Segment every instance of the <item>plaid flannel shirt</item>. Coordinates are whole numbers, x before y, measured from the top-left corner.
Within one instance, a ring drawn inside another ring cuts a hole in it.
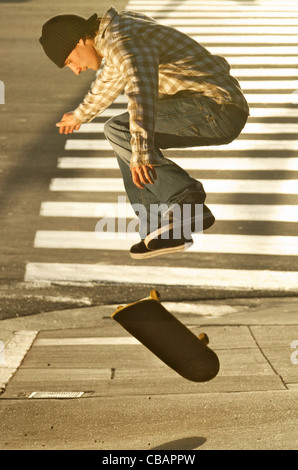
[[[230,66],[223,57],[214,55],[193,39],[172,27],[161,25],[151,18],[142,14],[128,11],[117,12],[112,6],[102,18],[98,34],[95,38],[95,47],[105,59],[105,64],[83,101],[74,112],[76,120],[81,123],[89,122],[107,108],[123,90],[128,98],[128,110],[130,117],[130,127],[132,152],[131,167],[147,164],[160,164],[160,158],[154,147],[154,132],[158,100],[170,98],[177,93],[186,95],[199,94],[209,97],[219,104],[231,103],[248,112],[248,106],[237,80],[229,74]]]

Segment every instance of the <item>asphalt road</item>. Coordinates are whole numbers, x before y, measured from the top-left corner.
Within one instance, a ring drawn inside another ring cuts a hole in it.
[[[38,41],[43,23],[53,16],[69,12],[87,17],[94,12],[102,15],[110,5],[109,1],[100,1],[90,0],[82,2],[66,0],[60,1],[33,0],[27,1],[0,2],[1,43],[0,52],[1,67],[0,78],[5,88],[5,104],[0,105],[1,132],[0,137],[0,264],[0,317],[10,315],[21,315],[59,306],[54,289],[50,289],[48,300],[43,297],[49,291],[29,286],[27,291],[23,284],[26,262],[35,257],[33,244],[36,231],[40,225],[40,207],[42,200],[47,199],[50,180],[57,172],[57,161],[64,148],[66,136],[60,136],[55,125],[65,112],[73,110],[85,94],[95,74],[89,71],[77,78],[70,70],[60,70],[47,59]],[[125,7],[126,2],[116,0],[112,4],[120,10]],[[61,304],[65,306],[70,305],[62,300]],[[62,295],[59,287],[57,297]],[[80,291],[78,297],[83,297]],[[71,297],[77,297],[74,292]]]

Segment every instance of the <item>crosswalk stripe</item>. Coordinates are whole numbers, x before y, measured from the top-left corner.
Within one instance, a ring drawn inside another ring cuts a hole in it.
[[[253,4],[248,1],[244,2],[240,5],[232,1],[212,1],[212,0],[208,2],[208,7],[206,7],[206,2],[193,0],[184,0],[182,5],[181,4],[181,0],[172,0],[169,5],[163,5],[160,1],[156,0],[151,0],[147,2],[139,0],[130,0],[128,5],[129,9],[131,7],[135,8],[137,7],[143,10],[147,7],[148,8],[152,8],[156,6],[160,7],[163,10],[167,8],[176,11],[178,6],[188,6],[192,7],[192,11],[206,9],[210,11],[222,9],[235,10],[239,11],[241,8],[245,8],[246,12],[248,13],[252,10],[257,8],[261,8],[264,13],[267,9],[270,10],[277,10],[280,6],[280,2],[274,0],[270,2],[262,1],[258,0],[257,4]],[[295,2],[293,0],[282,3],[284,11],[291,9],[296,9],[297,11],[297,6],[295,6]]]
[[[252,134],[297,134],[298,128],[297,123],[247,123],[241,133],[241,135]],[[103,133],[104,129],[104,123],[94,123],[90,123],[82,124],[78,132],[76,133]]]
[[[247,100],[250,105],[255,104],[263,104],[261,105],[268,104],[283,104],[297,105],[297,88],[294,92],[286,94],[285,93],[275,94],[269,94],[265,93],[253,94],[246,93],[245,96]]]
[[[28,263],[26,267],[25,282],[37,280],[64,282],[103,282],[139,284],[178,286],[191,286],[205,288],[218,288],[226,290],[238,290],[242,289],[246,291],[259,289],[265,291],[298,292],[298,272],[259,270],[225,269],[209,269],[156,266],[136,266],[122,265],[59,263]]]
[[[240,65],[260,66],[264,67],[273,66],[277,67],[281,66],[283,67],[289,65],[293,65],[297,66],[298,62],[298,56],[281,56],[283,57],[273,55],[271,56],[261,56],[257,55],[253,56],[246,56],[225,56],[232,68]]]
[[[276,89],[283,90],[296,90],[298,87],[298,80],[254,80],[248,81],[240,80],[240,83],[241,87],[244,91],[247,90],[278,90]]]
[[[280,222],[298,222],[298,205],[276,205],[224,204],[208,204],[208,206],[215,216],[217,221],[247,221]],[[94,218],[105,218],[112,217],[119,218],[123,217],[130,218],[134,218],[135,214],[129,203],[102,203],[98,202],[94,203],[90,202],[58,202],[44,201],[41,206],[40,215],[47,217],[71,217]]]
[[[295,44],[295,46],[290,45],[286,46],[278,46],[274,45],[268,46],[246,46],[241,43],[237,45],[230,46],[222,45],[219,40],[220,45],[213,45],[208,46],[208,50],[214,54],[221,55],[227,58],[232,55],[245,56],[249,55],[256,56],[261,56],[265,55],[272,56],[279,55],[292,56],[297,54],[298,48]]]
[[[242,180],[228,179],[203,179],[204,187],[207,193],[236,193],[275,194],[298,194],[298,180],[250,180],[246,179]],[[125,192],[122,178],[55,178],[51,180],[50,187],[50,191],[76,191],[111,192]]]
[[[160,0],[150,0],[145,2],[140,0],[129,0],[129,7],[139,5],[142,7],[156,4],[164,8],[164,4],[161,4]],[[234,1],[230,0],[222,0],[224,1],[216,0],[208,0],[208,6],[231,6],[237,9],[240,7]],[[280,5],[279,0],[258,0],[257,5],[262,7],[268,5],[269,9],[270,8],[275,5]],[[206,6],[206,2],[202,0],[184,0],[183,5],[187,4],[195,6]],[[283,2],[283,7],[294,6],[296,3],[292,0],[288,0]],[[173,10],[177,5],[181,5],[181,0],[171,0],[170,4]],[[250,3],[249,0],[247,0],[241,3],[246,5],[248,9],[256,5]]]
[[[151,16],[154,16],[155,19],[163,22],[169,18],[173,18],[178,22],[181,18],[202,19],[209,18],[213,20],[214,24],[220,19],[238,19],[243,20],[243,18],[258,19],[266,20],[272,18],[284,19],[293,18],[298,18],[298,11],[278,11],[280,12],[266,10],[266,12],[261,11],[246,11],[245,16],[242,11],[233,10],[229,11],[214,10],[209,14],[205,11],[196,10],[192,11],[188,10],[182,10],[178,11],[174,10],[160,11],[152,10]]]
[[[285,107],[276,108],[272,107],[268,108],[256,108],[250,107],[250,117],[253,118],[261,118],[265,117],[280,118],[287,118],[298,117],[298,110],[297,108]],[[298,103],[298,95],[296,94],[295,94],[291,96],[292,102],[294,105],[294,102]]]
[[[219,146],[197,147],[193,147],[185,148],[184,150],[195,152],[200,152],[213,151],[217,152],[227,150],[227,151],[234,150],[240,151],[249,150],[259,151],[262,150],[283,150],[298,151],[298,140],[251,140],[239,139],[227,144]],[[112,150],[110,143],[104,139],[95,139],[91,140],[87,139],[67,139],[65,146],[65,150]],[[171,148],[171,150],[182,150],[178,148]]]
[[[159,5],[150,4],[142,2],[135,3],[131,3],[129,7],[139,10],[146,14],[150,14],[154,16],[158,13],[166,14],[164,12],[175,10],[176,12],[182,10],[182,11],[199,12],[206,14],[205,12],[211,12],[215,11],[228,12],[233,11],[242,12],[249,15],[256,12],[265,13],[270,12],[275,13],[275,16],[279,16],[280,9],[280,5],[272,6],[274,5],[263,5],[265,4],[257,5],[228,5],[226,4],[210,5],[203,4],[201,5],[184,1],[183,4],[173,4],[171,1],[171,5],[162,5],[158,8]],[[291,5],[286,4],[284,9],[288,14],[298,12],[297,6],[290,4]]]
[[[234,26],[210,25],[198,25],[197,23],[193,23],[189,25],[183,25],[177,24],[176,28],[188,35],[192,36],[196,34],[209,35],[219,35],[224,34],[239,35],[256,35],[260,38],[260,27],[258,26],[244,25],[240,26],[232,25]],[[283,26],[279,25],[271,26],[268,25],[264,26],[263,25],[261,30],[262,38],[260,41],[261,43],[263,39],[263,36],[270,35],[278,36],[279,35],[283,35],[287,36],[286,39],[291,40],[291,35],[296,37],[297,33],[297,24],[294,26],[288,26],[290,25]]]
[[[236,34],[235,35],[225,36],[226,35],[213,36],[205,34],[196,35],[192,35],[194,40],[200,42],[204,45],[213,44],[235,44],[237,41],[238,47],[244,44],[298,44],[298,36],[271,36],[267,35],[267,36],[260,34],[259,36],[253,35],[255,36],[244,35],[240,36]]]
[[[276,69],[263,68],[259,67],[254,69],[253,68],[249,69],[232,69],[231,71],[232,75],[236,77],[239,81],[244,78],[248,78],[261,77],[268,79],[280,77],[278,78],[285,78],[283,77],[289,78],[293,77],[297,78],[297,69],[293,68],[284,68]]]
[[[215,18],[209,18],[199,17],[194,18],[190,14],[185,18],[180,17],[174,18],[170,18],[166,16],[162,19],[162,23],[166,25],[175,27],[180,26],[188,26],[211,27],[217,28],[218,27],[230,27],[231,31],[234,27],[238,28],[241,26],[248,27],[246,26],[260,27],[265,28],[273,26],[281,27],[292,26],[298,26],[298,18],[281,18],[277,17],[273,18],[263,18],[265,17],[257,18],[251,18],[249,17],[243,18],[243,16],[239,18],[235,18],[227,17],[225,19],[223,14],[222,17],[214,19]],[[260,30],[259,28],[256,31],[258,34]]]
[[[254,235],[196,234],[193,235],[194,245],[187,251],[197,253],[219,253],[267,255],[278,256],[298,256],[298,237],[294,236]],[[41,230],[36,233],[34,244],[35,248],[75,249],[104,250],[111,250],[128,251],[134,242],[138,242],[140,237],[138,233],[113,232],[61,231],[43,231]]]
[[[139,0],[129,0],[129,7],[139,5],[143,8],[146,5],[152,5],[156,4],[164,9],[164,7],[159,0],[150,0],[146,2]],[[229,6],[236,7],[238,10],[238,5],[236,6],[234,1],[230,0],[231,1],[225,0],[221,1],[217,0],[208,0],[208,6]],[[202,0],[184,0],[183,5],[187,4],[195,6],[206,6],[206,2]],[[275,3],[279,5],[279,0],[259,0],[258,5],[266,6],[267,4],[270,9]],[[170,4],[173,9],[178,5],[181,5],[181,0],[171,0]],[[283,7],[292,6],[296,4],[292,1],[294,0],[283,1]],[[248,8],[256,6],[251,3],[247,0],[243,2]]]
[[[206,158],[202,157],[188,158],[190,157],[174,158],[169,158],[177,164],[187,170],[224,170],[257,171],[298,171],[298,157],[265,158],[255,157],[250,158],[246,157],[237,158],[227,157],[216,157]],[[58,159],[58,168],[63,169],[118,169],[119,167],[115,157],[63,157]]]

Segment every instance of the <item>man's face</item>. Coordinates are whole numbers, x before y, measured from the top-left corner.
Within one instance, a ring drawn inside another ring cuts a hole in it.
[[[67,58],[64,65],[68,67],[78,76],[82,71],[86,71],[87,69],[98,70],[101,64],[102,58],[98,53],[94,45],[94,41],[88,38],[85,42],[82,38]]]

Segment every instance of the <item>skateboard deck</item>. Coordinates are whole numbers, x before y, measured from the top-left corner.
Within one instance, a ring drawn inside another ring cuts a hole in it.
[[[162,361],[180,375],[186,379],[197,382],[205,382],[211,380],[218,374],[219,368],[219,360],[215,352],[208,347],[209,339],[205,333],[200,334],[198,337],[192,332],[163,306],[160,302],[160,295],[155,289],[150,292],[150,297],[145,298],[125,306],[119,306],[111,317],[116,321],[127,331],[146,347]]]

